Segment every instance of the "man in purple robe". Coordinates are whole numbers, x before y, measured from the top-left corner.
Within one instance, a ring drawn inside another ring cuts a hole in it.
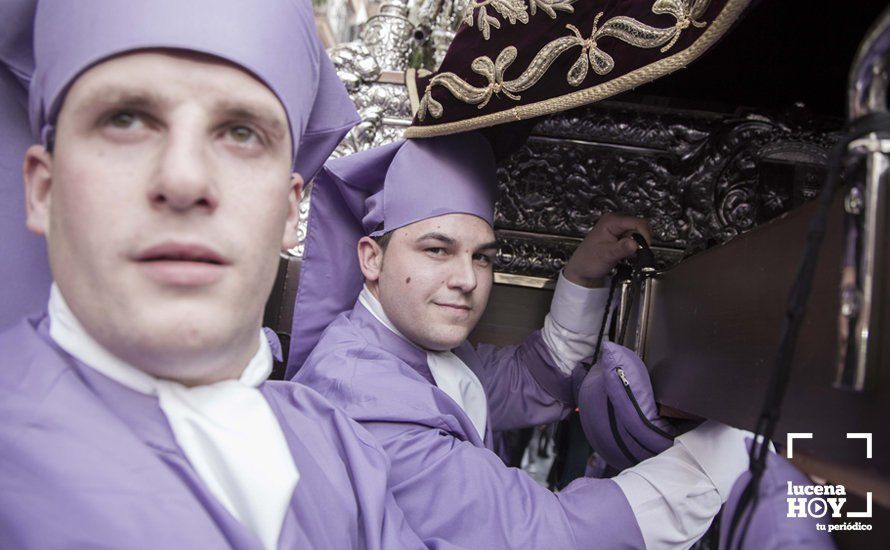
[[[390,482],[408,521],[420,535],[478,548],[687,548],[704,533],[748,461],[742,431],[709,422],[677,438],[672,447],[610,479],[580,479],[553,494],[519,469],[507,468],[492,451],[492,432],[557,421],[575,406],[573,376],[579,364],[591,357],[606,296],[597,287],[616,262],[637,250],[629,231],[647,232],[644,221],[621,216],[605,216],[585,238],[559,278],[545,326],[514,347],[473,346],[465,340],[484,311],[492,284],[492,264],[496,246],[493,225],[494,160],[491,149],[482,135],[469,134],[402,142],[329,162],[315,181],[296,309],[288,374],[336,403],[381,441],[392,463]]]
[[[310,179],[357,117],[316,37],[311,3],[300,0],[154,0],[147,2],[40,0],[34,21],[35,70],[30,89],[30,115],[38,142],[27,150],[24,161],[28,229],[45,236],[53,278],[47,313],[23,320],[0,334],[0,548],[277,548],[348,549],[420,548],[426,546],[406,523],[387,486],[388,459],[370,434],[315,392],[299,384],[266,382],[274,353],[260,327],[264,303],[272,287],[280,249],[295,245],[298,199],[303,179]]]

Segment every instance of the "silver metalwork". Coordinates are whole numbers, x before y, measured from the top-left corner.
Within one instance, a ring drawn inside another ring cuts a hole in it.
[[[635,301],[632,295],[633,287],[630,280],[625,280],[619,285],[616,327],[623,327],[626,318],[629,324],[631,319],[635,321],[639,318],[636,311],[631,311],[631,306]],[[634,349],[634,344],[631,340],[631,336],[635,332],[629,329],[625,334],[623,340],[615,343]]]
[[[412,49],[411,38],[415,27],[408,18],[409,0],[391,0],[383,3],[379,14],[368,21],[363,28],[357,41],[336,46],[329,52],[339,77],[343,80],[361,118],[361,122],[339,146],[334,156],[341,156],[391,142],[401,137],[404,128],[411,123],[412,115],[404,77]]]
[[[454,37],[468,4],[470,0],[425,0],[418,9],[417,17],[421,25],[429,30],[429,39],[432,46],[432,53],[433,61],[432,66],[424,68],[434,71],[439,67]]]
[[[839,338],[836,387],[856,391],[866,391],[879,361],[879,336],[886,327],[880,327],[879,308],[885,298],[884,284],[878,278],[879,271],[885,263],[887,240],[887,180],[890,175],[890,139],[871,134],[850,144],[849,151],[851,155],[864,155],[866,159],[865,182],[852,188],[846,200],[848,238],[844,255],[844,269],[841,286],[841,309],[839,319]],[[890,8],[887,8],[862,42],[851,70],[848,108],[850,119],[854,120],[872,113],[888,111],[887,91],[890,80]]]
[[[616,326],[621,327],[627,318],[627,328],[623,340],[617,343],[635,351],[644,362],[649,325],[650,311],[652,303],[653,283],[658,273],[655,268],[644,268],[642,282],[635,296],[633,292],[633,286],[630,281],[622,281],[619,289]]]
[[[859,215],[862,213],[863,205],[864,201],[861,189],[857,186],[853,186],[848,192],[845,198],[845,210],[848,214]]]
[[[551,290],[555,288],[555,281],[551,278],[517,275],[506,273],[494,273],[494,282],[497,284],[504,284],[532,288],[548,289]]]
[[[860,297],[860,293],[854,288],[845,288],[842,293],[841,302],[841,315],[846,319],[857,317],[859,315],[861,298]]]
[[[646,359],[645,352],[649,329],[650,312],[653,300],[653,287],[656,273],[651,273],[644,280],[640,302],[640,311],[638,317],[639,323],[635,332],[636,336],[635,348],[641,360],[645,363]]]
[[[382,3],[380,13],[366,22],[360,34],[359,40],[337,45],[328,51],[339,77],[346,87],[360,117],[360,123],[351,130],[333,153],[332,159],[392,142],[400,138],[412,119],[409,97],[404,82],[404,76],[411,50],[411,38],[414,26],[408,18],[410,0],[393,0]],[[301,257],[307,232],[308,214],[311,197],[311,183],[301,197],[298,231],[298,246],[288,251],[292,256]]]
[[[848,93],[848,115],[850,119],[854,120],[866,114],[878,111],[887,111],[887,93],[890,76],[888,69],[890,61],[890,9],[889,7],[881,15],[861,43],[853,64],[850,74]]]
[[[410,39],[415,27],[408,17],[409,5],[409,0],[391,0],[381,4],[380,13],[366,22],[360,35],[360,39],[367,47],[379,65],[388,70],[403,72],[407,69],[411,43]]]

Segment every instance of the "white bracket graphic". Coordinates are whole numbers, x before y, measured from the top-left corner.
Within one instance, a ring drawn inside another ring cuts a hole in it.
[[[872,433],[847,433],[847,439],[866,439],[866,459],[872,459]],[[848,512],[846,517],[859,518],[872,518],[872,492],[868,491],[866,494],[866,512]]]
[[[787,456],[788,460],[793,458],[793,440],[798,439],[813,439],[813,433],[802,433],[788,432],[786,442]],[[869,450],[870,448],[870,439],[869,441]]]
[[[866,458],[871,460],[872,456],[872,433],[847,433],[846,435],[847,439],[866,439]]]
[[[866,494],[866,511],[862,512],[847,512],[846,516],[852,518],[872,518],[872,492],[868,491]]]

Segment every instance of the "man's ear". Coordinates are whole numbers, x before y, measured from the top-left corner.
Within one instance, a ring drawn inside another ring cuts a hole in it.
[[[370,283],[374,283],[379,279],[382,268],[384,251],[376,241],[369,237],[365,236],[358,241],[357,250],[359,265],[366,281]]]
[[[304,184],[302,176],[298,173],[294,172],[291,177],[291,188],[288,194],[288,214],[282,240],[282,250],[289,250],[298,245],[298,226],[300,219],[300,215],[299,208]]]
[[[43,145],[33,145],[27,150],[23,164],[23,174],[25,189],[26,225],[29,230],[39,235],[48,236],[50,221],[50,208],[52,184],[52,169],[53,163],[52,156]]]

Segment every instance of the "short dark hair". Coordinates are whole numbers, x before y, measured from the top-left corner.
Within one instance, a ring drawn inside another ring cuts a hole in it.
[[[377,237],[372,237],[373,239],[378,245],[382,250],[385,253],[393,232],[391,231]]]

